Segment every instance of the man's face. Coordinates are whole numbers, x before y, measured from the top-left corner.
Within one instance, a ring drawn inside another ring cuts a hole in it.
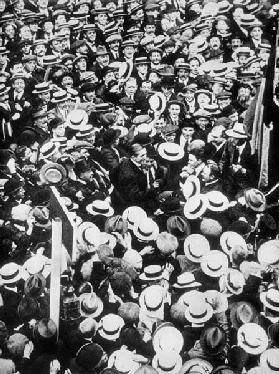
[[[212,90],[213,94],[218,95],[223,89],[223,84],[222,84],[218,82],[214,82],[212,85]]]
[[[234,51],[241,46],[242,42],[241,39],[237,38],[233,38],[231,42],[232,50]]]
[[[35,21],[34,23],[30,23],[29,26],[32,33],[36,33],[37,32],[39,27],[37,23]]]
[[[15,34],[15,30],[14,26],[10,25],[7,25],[4,30],[7,36],[11,38],[14,38]]]
[[[189,154],[188,159],[188,163],[187,165],[193,168],[196,168],[194,167],[198,166],[199,163],[195,155],[194,155],[190,153]]]
[[[209,42],[210,46],[213,50],[217,50],[220,49],[221,45],[220,39],[217,37],[212,37]]]
[[[97,61],[101,67],[103,67],[108,66],[109,62],[109,55],[107,54],[103,55],[101,55],[96,58]]]
[[[65,76],[64,78],[63,76],[62,82],[62,86],[66,88],[66,89],[68,88],[72,88],[73,86],[73,78],[69,76]]]
[[[191,90],[187,90],[185,94],[185,97],[186,101],[190,102],[194,100],[195,93],[193,93],[195,92]]]
[[[4,12],[4,11],[6,7],[6,2],[3,0],[1,0],[0,3],[0,11],[1,13]]]
[[[7,55],[5,54],[0,54],[0,66],[2,66],[6,64],[7,62]]]
[[[66,68],[70,71],[72,71],[73,67],[73,60],[69,59],[65,61],[64,64]]]
[[[48,127],[47,116],[46,116],[44,117],[43,117],[36,119],[34,123],[35,127],[37,127],[42,130],[46,132],[48,131]]]
[[[30,54],[31,49],[31,45],[30,44],[26,44],[22,46],[22,51],[24,55],[26,55]]]
[[[248,57],[247,55],[241,54],[238,56],[238,61],[240,65],[244,65],[245,64]]]
[[[231,101],[232,100],[228,97],[223,97],[225,98],[218,98],[217,100],[218,106],[219,104],[220,109],[222,109],[229,105],[230,105]]]
[[[158,64],[158,66],[161,62],[161,58],[162,60],[161,54],[159,52],[155,51],[156,52],[152,52],[150,56],[150,61],[154,64]]]
[[[65,125],[66,124],[62,123],[59,125],[54,129],[53,128],[53,132],[54,136],[59,137],[64,137],[65,135]]]
[[[237,123],[239,118],[238,114],[239,113],[236,112],[232,113],[230,116],[229,114],[229,118],[232,122],[233,123]]]
[[[62,45],[61,40],[55,39],[57,40],[53,40],[51,44],[54,51],[58,52],[59,54],[62,50]]]
[[[127,46],[123,49],[123,53],[126,58],[131,59],[133,58],[135,51],[134,47],[132,46]]]
[[[108,72],[104,77],[104,82],[107,84],[112,81],[115,80],[115,76],[113,72]]]
[[[107,14],[101,13],[103,14],[98,14],[96,18],[96,22],[103,26],[105,26],[107,22],[108,18]]]
[[[260,42],[263,32],[261,28],[262,27],[254,27],[251,31],[251,37],[256,40],[259,40]]]
[[[249,88],[245,87],[241,87],[240,89],[239,87],[238,94],[238,98],[242,100],[248,100],[250,98],[251,92]]]
[[[50,102],[49,101],[51,96],[50,92],[43,92],[45,93],[40,93],[38,96],[40,100],[44,103]]]
[[[149,79],[153,84],[159,82],[160,80],[160,79],[156,72],[151,72],[149,76]]]
[[[145,148],[143,148],[138,152],[137,153],[137,154],[132,156],[132,158],[136,163],[141,164],[145,162],[147,157],[147,153]]]
[[[198,74],[199,70],[199,67],[200,65],[198,61],[194,59],[195,60],[191,60],[190,63],[190,69],[191,73],[196,74]]]
[[[214,127],[210,134],[210,142],[217,146],[218,146],[223,143],[224,139],[222,130],[214,130]]]
[[[13,87],[16,93],[17,92],[23,92],[25,88],[25,81],[22,79],[15,79],[13,83]]]
[[[38,7],[45,9],[48,7],[49,0],[37,0]]]
[[[155,34],[156,29],[155,25],[151,24],[147,24],[149,25],[146,25],[144,29],[145,31],[145,33],[146,35]]]
[[[171,117],[178,117],[180,113],[181,109],[180,111],[180,106],[181,105],[171,104],[169,108],[169,113]]]
[[[204,106],[210,104],[210,97],[207,95],[203,93],[200,93],[197,98],[197,101],[200,106]]]
[[[84,172],[80,175],[80,179],[86,182],[91,182],[93,179],[93,171],[89,169],[88,170]]]
[[[86,71],[87,67],[87,62],[85,58],[83,58],[79,59],[76,63],[76,66],[78,70],[83,72]]]
[[[32,38],[32,34],[30,29],[29,26],[25,25],[27,26],[23,26],[20,30],[20,35],[23,40],[31,40]]]
[[[199,128],[203,130],[205,130],[207,127],[209,123],[209,119],[208,118],[200,117],[196,119],[196,123]]]
[[[142,74],[146,74],[148,70],[148,66],[145,64],[138,64],[137,66],[137,70]]]
[[[47,32],[49,32],[49,33],[53,31],[54,26],[52,22],[48,21],[49,22],[45,22],[44,26],[44,30]]]
[[[136,81],[128,81],[125,85],[125,91],[130,97],[130,95],[134,95],[137,89],[137,85]]]
[[[115,40],[110,43],[109,44],[109,48],[114,51],[117,52],[119,48],[120,44],[121,43],[117,40]]]
[[[194,131],[194,128],[190,127],[183,127],[182,131],[181,132],[185,139],[191,138],[194,133],[195,129]]]
[[[92,43],[94,43],[96,39],[96,31],[92,29],[93,30],[90,30],[86,31],[86,32],[85,36],[88,41]]]
[[[43,44],[38,44],[40,45],[36,45],[34,49],[34,52],[36,56],[41,57],[45,56],[46,52],[46,46]]]
[[[141,91],[146,94],[150,93],[152,90],[152,85],[151,81],[144,81],[143,83],[142,81]]]

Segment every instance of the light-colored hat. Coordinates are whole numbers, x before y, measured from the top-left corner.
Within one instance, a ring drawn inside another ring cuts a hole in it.
[[[196,219],[200,217],[206,212],[208,205],[208,203],[206,195],[202,194],[196,194],[198,195],[191,196],[187,201],[184,206],[184,214],[186,218],[192,220]]]
[[[81,294],[79,298],[80,302],[80,310],[81,316],[88,317],[90,317],[89,316],[93,318],[97,317],[102,313],[103,309],[103,303],[101,299],[93,292],[89,293],[87,293]]]
[[[98,227],[94,224],[91,222],[83,222],[78,226],[77,231],[77,239],[78,243],[83,244],[89,244],[94,243],[96,247],[97,246],[99,245],[99,239],[100,231]]]
[[[227,291],[231,294],[235,295],[239,295],[243,292],[243,288],[245,284],[245,279],[243,275],[239,270],[230,268],[225,274],[220,277],[219,282],[220,291],[222,292],[226,292]]]
[[[104,217],[109,217],[113,216],[114,212],[114,209],[112,208],[107,200],[96,200],[89,204],[87,205],[86,209],[88,213],[94,216],[99,215],[106,216]]]
[[[144,268],[143,273],[139,275],[139,277],[142,281],[146,281],[148,282],[162,279],[163,275],[163,270],[161,266],[159,265],[149,265]]]
[[[146,219],[147,217],[147,215],[145,211],[141,208],[137,206],[130,206],[124,210],[122,216],[124,220],[127,220],[129,229],[133,229],[134,226],[139,222]]]
[[[260,359],[260,366],[265,374],[274,374],[278,372],[279,370],[279,348],[270,348],[261,354]]]
[[[196,297],[190,301],[189,307],[186,309],[185,313],[185,317],[190,323],[197,324],[202,324],[208,321],[212,318],[213,314],[213,310],[210,304],[206,302],[204,295],[203,296],[203,293],[201,297]]]
[[[42,159],[46,159],[50,157],[56,153],[58,149],[55,144],[51,141],[49,141],[41,146],[40,151],[40,158]]]
[[[245,201],[249,208],[250,208],[254,211],[258,212],[262,212],[265,210],[266,206],[266,200],[265,196],[262,192],[257,189],[253,188],[252,188],[244,191],[244,193]]]
[[[155,317],[158,316],[158,312],[163,310],[164,306],[164,300],[165,292],[164,288],[158,285],[153,285],[144,289],[141,294],[139,298],[139,304],[142,311],[147,315],[151,317]]]
[[[175,143],[164,142],[166,143],[161,143],[158,148],[158,154],[165,160],[169,161],[173,161],[173,162],[181,160],[184,156],[184,152],[183,148],[179,145]]]
[[[201,286],[201,283],[200,283],[196,281],[193,273],[189,272],[184,272],[177,277],[177,279],[176,283],[173,284],[173,288],[182,289],[192,288]]]
[[[159,234],[159,228],[156,222],[154,221],[150,218],[144,218],[146,219],[136,223],[133,228],[133,232],[134,234],[138,239],[146,242],[147,241],[156,240],[156,239]]]
[[[204,292],[204,294],[205,300],[212,306],[214,314],[215,313],[219,313],[226,312],[226,311],[228,308],[228,300],[226,295],[216,290],[208,290]]]
[[[78,131],[88,124],[88,115],[85,110],[81,109],[74,109],[67,115],[66,122],[66,126],[74,130]]]
[[[200,194],[200,181],[198,177],[194,175],[190,175],[181,186],[183,194],[186,200],[195,195]]]
[[[258,251],[257,256],[259,263],[266,266],[269,265],[278,265],[279,259],[279,240],[277,239],[273,239],[275,240],[270,240],[264,243],[259,247]]]
[[[9,285],[7,284],[12,284],[18,282],[22,277],[22,267],[13,262],[10,262],[10,263],[3,265],[0,270],[0,274],[2,278],[3,283]]]
[[[268,345],[268,337],[264,329],[259,325],[255,323],[245,323],[240,327],[238,331],[237,336],[238,345],[242,348],[248,353],[254,355],[258,355],[262,353],[267,349]]]
[[[165,350],[167,351],[161,351],[157,353],[154,357],[152,361],[152,366],[155,370],[156,369],[159,374],[177,374],[180,370],[182,366],[182,359],[180,355],[174,351],[169,351]]]
[[[99,335],[105,339],[113,341],[119,338],[120,332],[122,328],[124,325],[124,321],[120,316],[111,313],[106,315],[100,320],[99,328],[98,331]]]
[[[171,324],[171,323],[167,322],[166,323],[162,323],[155,331],[153,335],[152,341],[153,347],[156,353],[167,350],[168,351],[174,351],[178,353],[180,353],[182,350],[184,344],[184,340],[183,336],[180,331],[176,328]]]
[[[133,359],[134,355],[133,352],[130,351],[123,347],[119,350],[117,350],[112,353],[108,360],[108,368],[112,368],[116,370],[117,370],[118,373],[123,374],[132,374],[141,366],[140,362],[137,361]]]
[[[213,366],[207,361],[203,359],[199,358],[194,358],[185,362],[182,367],[181,372],[181,373],[186,374],[190,373],[197,374],[208,374],[212,372],[213,368]]]
[[[68,92],[64,90],[60,90],[58,91],[53,93],[53,98],[52,96],[51,102],[55,104],[67,101],[69,97],[68,93],[66,93]]]
[[[230,307],[230,320],[234,328],[237,329],[242,325],[246,323],[257,322],[258,320],[258,314],[255,308],[251,303],[244,301],[234,302]]]
[[[214,212],[222,212],[228,209],[229,205],[229,203],[228,199],[222,192],[218,191],[211,191],[206,194],[208,202],[208,206],[207,209]]]
[[[276,312],[279,312],[279,290],[274,288],[270,288],[269,290],[260,294],[260,299],[263,304],[266,308],[270,309]]]
[[[141,270],[143,261],[142,257],[139,253],[139,252],[133,249],[128,249],[123,256],[123,260],[127,261],[126,262],[137,270]]]
[[[117,240],[115,236],[111,234],[109,234],[105,232],[101,232],[98,237],[99,245],[106,245],[110,247],[113,250],[117,243]]]
[[[57,163],[48,163],[43,165],[40,171],[40,177],[41,179],[44,183],[54,185],[59,183],[65,179],[67,174],[65,168],[61,165]]]
[[[187,307],[197,299],[199,300],[201,299],[206,300],[205,298],[205,294],[202,292],[196,290],[192,290],[186,292],[179,298],[178,303],[183,304]]]
[[[222,252],[217,250],[211,250],[210,252],[206,253],[203,257],[201,261],[201,268],[203,272],[207,275],[211,277],[217,278],[224,274],[227,271],[228,267],[228,259],[226,255]]]
[[[28,279],[31,275],[35,275],[36,274],[41,273],[45,279],[47,278],[51,271],[50,266],[50,260],[46,257],[42,255],[37,254],[33,256],[26,260],[22,268],[23,272],[23,277],[24,279]]]
[[[14,220],[22,222],[26,222],[30,215],[30,213],[32,209],[30,205],[24,204],[20,204],[18,205],[13,207],[11,211],[11,218]]]
[[[164,94],[160,92],[157,92],[155,93],[149,97],[149,104],[152,111],[157,112],[161,113],[164,112],[164,111],[166,107],[166,98]]]
[[[247,245],[243,237],[239,234],[235,232],[231,231],[227,231],[223,233],[222,234],[220,238],[220,244],[223,251],[225,253],[231,256],[232,251],[235,246],[240,246],[244,248],[245,249],[247,249]]]
[[[232,129],[230,129],[225,132],[228,137],[231,137],[239,139],[246,139],[248,137],[244,128],[244,127],[243,123],[235,123]]]
[[[184,253],[187,258],[188,259],[195,263],[200,263],[202,259],[203,256],[210,251],[210,245],[208,241],[203,235],[199,234],[191,234],[185,239],[184,244]]]

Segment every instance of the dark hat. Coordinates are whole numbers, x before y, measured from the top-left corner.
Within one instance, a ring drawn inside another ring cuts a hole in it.
[[[18,315],[21,321],[24,322],[28,322],[32,319],[37,319],[39,314],[39,305],[35,298],[27,296],[24,296],[21,300],[19,304],[17,309]]]
[[[109,53],[106,48],[105,46],[99,45],[96,50],[96,56],[105,55],[109,54]]]
[[[118,232],[122,234],[122,235],[126,233],[128,229],[128,222],[122,217],[123,216],[117,215],[108,218],[105,223],[105,232],[109,233],[109,234],[113,232]]]
[[[47,342],[56,341],[57,333],[57,329],[56,325],[53,320],[46,318],[44,318],[39,321],[36,324],[33,331],[33,334],[35,341],[39,342],[39,341],[43,342]]]
[[[44,290],[46,285],[46,281],[44,277],[39,273],[32,275],[25,281],[24,288],[24,292],[26,296],[29,296],[33,298],[36,298],[40,296]]]
[[[22,62],[23,63],[24,63],[32,61],[36,61],[37,59],[38,58],[34,55],[25,55],[24,57],[23,55]]]
[[[200,343],[205,355],[211,356],[215,356],[221,353],[223,350],[227,342],[227,337],[225,331],[218,325],[213,325],[211,326],[207,326],[203,331],[200,338]]]
[[[191,232],[191,228],[189,222],[184,218],[178,215],[174,215],[174,216],[169,217],[166,224],[167,228],[167,231],[175,236],[179,239],[185,239]]]
[[[78,351],[76,355],[76,364],[80,367],[86,370],[91,370],[97,367],[100,362],[102,358],[104,353],[103,348],[99,345],[95,343],[88,343],[84,345],[78,350]]]
[[[14,178],[10,178],[4,185],[4,194],[8,196],[15,194],[23,185],[22,181],[19,180]]]
[[[182,207],[181,207],[179,198],[174,196],[170,196],[168,197],[162,201],[160,207],[163,212],[167,214],[172,214],[177,213],[182,211]]]
[[[115,129],[111,128],[110,128],[106,130],[106,131],[103,135],[103,140],[105,144],[109,144],[119,137],[121,133],[120,130]]]

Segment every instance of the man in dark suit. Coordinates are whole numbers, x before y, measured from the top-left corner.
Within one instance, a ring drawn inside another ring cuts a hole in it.
[[[132,77],[131,77],[125,82],[124,89],[124,93],[122,97],[123,100],[123,98],[127,98],[131,100],[134,100],[135,104],[134,107],[135,111],[139,114],[139,113],[146,114],[149,108],[149,104],[147,99],[143,92],[142,92],[138,89],[138,85],[136,79]]]
[[[119,166],[110,171],[110,179],[114,186],[114,190],[111,197],[113,204],[118,207],[120,211],[130,206],[136,205],[140,206],[149,211],[154,211],[156,204],[155,198],[156,196],[155,190],[159,187],[156,182],[154,176],[152,177],[148,169],[143,168],[146,162],[146,149],[139,144],[133,144],[131,147],[131,154],[130,158],[124,159],[120,162]]]

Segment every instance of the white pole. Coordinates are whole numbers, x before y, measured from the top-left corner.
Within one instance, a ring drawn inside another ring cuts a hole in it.
[[[50,317],[56,324],[58,331],[59,327],[60,305],[60,288],[61,266],[62,240],[62,222],[60,218],[55,218],[52,222],[52,253],[51,270],[50,293]]]

